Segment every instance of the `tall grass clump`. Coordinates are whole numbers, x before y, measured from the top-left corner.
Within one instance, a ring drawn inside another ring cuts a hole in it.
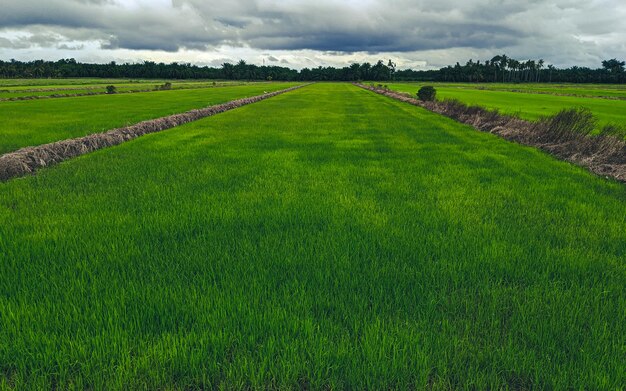
[[[582,107],[564,109],[552,116],[546,117],[538,122],[536,128],[541,135],[540,140],[545,141],[557,142],[561,141],[570,140],[574,138],[591,137],[597,124],[597,121],[589,109]]]

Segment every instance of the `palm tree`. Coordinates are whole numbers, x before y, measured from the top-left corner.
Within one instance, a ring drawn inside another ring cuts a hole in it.
[[[227,79],[233,79],[234,75],[234,67],[232,64],[228,63],[223,63],[222,66],[222,70],[223,76]]]
[[[546,67],[549,69],[549,83],[553,82],[552,81],[552,72],[555,68],[554,65],[550,64]]]
[[[387,65],[387,66],[390,70],[391,81],[392,80],[394,79],[394,75],[396,71],[396,63],[394,63],[390,58]]]
[[[505,81],[505,72],[507,67],[510,63],[510,59],[505,55],[507,54],[503,54],[501,57],[500,62],[500,67],[502,71],[503,81],[504,83]]]
[[[247,71],[247,63],[242,58],[234,67],[233,72],[234,70],[234,73],[235,79],[240,80],[246,78],[248,72]]]
[[[516,71],[519,63],[517,60],[509,58],[507,58],[507,65],[509,69],[509,81],[510,83],[513,79],[514,72]]]

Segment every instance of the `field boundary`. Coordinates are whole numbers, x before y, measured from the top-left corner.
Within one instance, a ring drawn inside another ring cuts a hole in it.
[[[42,168],[57,164],[63,161],[101,149],[121,144],[144,135],[165,130],[263,100],[307,86],[312,83],[308,83],[273,92],[246,98],[239,99],[224,103],[168,116],[144,121],[125,127],[114,129],[101,133],[96,133],[81,137],[63,140],[37,146],[26,147],[0,156],[0,182],[34,173]]]
[[[548,118],[535,122],[528,121],[489,110],[479,106],[469,106],[455,100],[443,101],[421,101],[412,97],[408,94],[356,83],[356,86],[390,98],[420,107],[471,126],[480,131],[495,134],[505,139],[529,146],[538,148],[558,158],[586,168],[595,174],[620,181],[626,183],[626,141],[617,137],[610,135],[591,136],[568,129],[555,128],[559,126]]]

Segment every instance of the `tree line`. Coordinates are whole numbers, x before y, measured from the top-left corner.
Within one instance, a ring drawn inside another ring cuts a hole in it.
[[[270,80],[293,81],[342,81],[371,80],[378,81],[391,80],[396,65],[389,61],[388,65],[380,61],[373,65],[369,63],[356,64],[343,68],[326,67],[306,68],[299,71],[285,67],[277,66],[261,66],[249,64],[242,60],[235,64],[225,63],[219,68],[205,66],[201,67],[187,63],[175,63],[168,64],[145,61],[141,63],[130,63],[118,64],[114,62],[103,64],[80,63],[73,59],[62,59],[58,61],[48,61],[38,60],[27,62],[13,60],[6,62],[0,60],[0,78],[69,78],[80,77],[103,78],[183,79],[214,79],[237,80]]]
[[[551,65],[546,65],[544,59],[521,61],[510,58],[504,54],[483,62],[470,60],[464,65],[458,64],[435,70],[398,70],[392,60],[385,62],[354,64],[342,68],[328,67],[306,68],[299,71],[285,67],[249,64],[242,60],[235,64],[225,63],[220,67],[199,66],[188,63],[176,63],[166,64],[149,61],[119,64],[112,62],[105,64],[80,63],[73,59],[63,59],[56,61],[37,60],[28,62],[13,60],[0,62],[0,78],[72,78],[79,77],[102,78],[181,79],[269,80],[294,81],[393,81],[488,82],[506,82],[515,83],[538,82],[599,83],[626,83],[625,62],[614,59],[602,61],[602,67],[597,69],[575,66],[563,69],[558,69]]]
[[[410,81],[471,82],[480,82],[484,83],[495,82],[521,83],[536,82],[585,83],[626,83],[626,73],[624,69],[626,62],[613,59],[602,61],[601,68],[593,69],[586,67],[573,66],[569,68],[558,69],[552,65],[546,65],[544,59],[521,61],[503,55],[499,55],[483,62],[470,59],[464,66],[457,62],[454,66],[448,66],[438,70],[424,71],[403,70],[396,73],[396,79]]]

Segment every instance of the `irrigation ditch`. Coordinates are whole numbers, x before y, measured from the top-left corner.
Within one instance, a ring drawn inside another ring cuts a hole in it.
[[[566,109],[555,115],[532,122],[515,117],[501,114],[494,110],[489,110],[480,106],[470,106],[456,100],[430,101],[421,101],[406,93],[401,93],[378,87],[355,83],[357,86],[402,102],[412,104],[471,126],[480,131],[492,133],[505,139],[529,146],[538,148],[558,158],[586,168],[595,174],[626,183],[626,140],[617,133],[612,133],[610,127],[606,127],[600,134],[592,134],[595,129],[596,121],[590,113],[581,109]]]
[[[237,108],[243,106],[254,103],[285,93],[307,86],[311,83],[246,98],[234,100],[229,102],[159,118],[140,122],[136,124],[103,132],[36,146],[26,147],[0,156],[0,181],[6,181],[10,179],[35,173],[39,169],[53,165],[69,159],[101,149],[121,144],[144,135],[158,132]]]

